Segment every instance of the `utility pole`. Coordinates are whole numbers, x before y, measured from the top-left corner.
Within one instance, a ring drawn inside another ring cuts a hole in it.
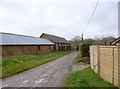
[[[83,34],[81,34],[82,42],[83,44]]]

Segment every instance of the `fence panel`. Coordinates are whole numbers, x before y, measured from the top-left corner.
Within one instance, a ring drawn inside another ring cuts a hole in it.
[[[90,49],[90,55],[91,67],[95,72],[96,73],[97,73],[104,79],[114,84],[115,85],[120,87],[120,57],[119,59],[120,53],[120,46],[98,46],[100,47],[95,46],[91,46]]]
[[[92,60],[90,60],[91,68],[96,72],[94,73],[98,73],[98,60],[99,62],[98,58],[98,54],[99,56],[98,51],[98,47],[96,46],[93,47],[92,45],[90,48],[90,56],[91,54],[90,59],[94,59]]]

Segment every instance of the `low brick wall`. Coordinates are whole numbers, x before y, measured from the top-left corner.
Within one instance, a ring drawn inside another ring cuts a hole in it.
[[[91,67],[95,72],[95,73],[99,74],[102,78],[110,82],[119,87],[120,87],[120,46],[98,46],[100,47],[95,46],[91,46],[90,49],[90,55]]]

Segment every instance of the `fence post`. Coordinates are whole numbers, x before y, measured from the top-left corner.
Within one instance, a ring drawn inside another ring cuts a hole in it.
[[[113,55],[113,70],[112,75],[113,73],[112,78],[112,82],[114,85],[114,47],[112,47]]]
[[[100,75],[100,48],[99,45],[97,51],[98,49],[97,53],[98,51],[98,58],[97,56],[98,60],[97,62],[98,66],[98,75]]]

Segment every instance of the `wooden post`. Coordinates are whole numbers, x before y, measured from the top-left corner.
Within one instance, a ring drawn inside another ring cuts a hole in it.
[[[97,60],[98,66],[98,73],[100,76],[100,47],[98,45],[98,62]]]
[[[113,55],[113,67],[112,78],[112,82],[114,85],[114,47],[112,47]]]

